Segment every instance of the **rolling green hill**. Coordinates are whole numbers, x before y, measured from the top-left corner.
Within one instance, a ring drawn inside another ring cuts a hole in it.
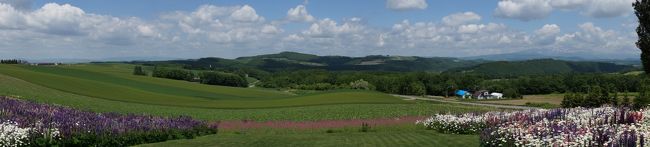
[[[634,69],[634,67],[629,65],[620,65],[612,63],[582,61],[578,62],[549,59],[536,59],[538,60],[518,61],[498,61],[485,63],[470,67],[453,69],[447,72],[454,73],[465,73],[486,75],[495,76],[507,76],[530,75],[561,74],[568,73],[607,73],[622,72]]]
[[[256,75],[265,75],[271,72],[291,71],[302,70],[312,70],[317,69],[331,71],[378,71],[401,72],[416,72],[420,71],[431,72],[459,72],[492,75],[532,75],[547,74],[570,73],[605,73],[618,72],[630,70],[635,68],[633,65],[617,64],[611,62],[599,61],[569,61],[549,59],[540,59],[521,61],[503,61],[471,60],[443,57],[390,56],[375,55],[362,57],[328,56],[321,56],[291,52],[283,52],[276,54],[271,54],[237,58],[235,59],[227,59],[211,57],[207,58],[184,60],[158,61],[149,61],[129,62],[131,63],[147,65],[182,67],[186,69],[201,70],[217,70],[233,72],[246,73],[254,77],[264,77]]]
[[[109,100],[134,103],[157,105],[202,108],[260,108],[332,104],[365,103],[404,103],[402,100],[382,93],[365,91],[344,91],[322,92],[306,95],[297,95],[271,90],[248,88],[240,88],[206,85],[189,82],[131,75],[132,65],[120,64],[79,64],[81,65],[47,66],[7,65],[0,65],[0,74],[4,74],[46,87],[70,93]]]
[[[428,58],[424,57],[400,56],[382,56],[376,55],[372,56],[360,57],[330,56],[321,56],[291,52],[284,52],[280,53],[247,57],[242,57],[235,59],[231,59],[213,58],[215,57],[187,60],[158,61],[146,62],[130,62],[132,63],[150,65],[172,65],[181,66],[187,69],[212,69],[234,71],[241,70],[258,72],[262,71],[266,72],[289,71],[298,70],[319,69],[333,71],[402,71],[406,72],[415,71],[424,71],[441,72],[452,68],[465,67],[476,65],[483,62],[476,60],[460,60],[455,58],[437,57],[432,57]]]

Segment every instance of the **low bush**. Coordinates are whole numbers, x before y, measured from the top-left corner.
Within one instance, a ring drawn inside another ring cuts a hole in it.
[[[126,146],[146,143],[159,142],[174,139],[189,139],[198,136],[217,133],[217,126],[201,121],[194,120],[188,117],[181,117],[169,118],[141,115],[126,115],[111,113],[96,113],[76,110],[60,106],[55,106],[23,101],[4,97],[0,97],[0,146]]]

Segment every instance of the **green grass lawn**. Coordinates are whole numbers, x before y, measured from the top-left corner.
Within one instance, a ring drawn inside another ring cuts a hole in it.
[[[5,74],[32,83],[53,89],[70,93],[109,100],[144,104],[201,108],[264,108],[277,107],[334,104],[362,104],[401,103],[408,103],[392,96],[378,92],[364,91],[339,91],[321,92],[304,95],[294,95],[277,91],[254,88],[239,88],[199,84],[190,82],[141,76],[130,75],[131,65],[117,64],[100,65],[90,64],[81,65],[74,65],[51,67],[15,65],[0,65],[0,74]]]
[[[475,146],[479,146],[478,135],[464,135],[444,134],[431,130],[425,130],[424,128],[413,125],[404,125],[402,126],[380,127],[371,129],[371,132],[359,132],[357,128],[352,128],[332,129],[333,133],[327,133],[326,129],[308,130],[265,129],[259,130],[247,130],[220,132],[216,135],[204,136],[189,140],[175,140],[159,143],[140,145],[146,147],[156,147],[197,146],[262,146],[266,147],[271,146],[334,146],[338,147],[345,146],[370,146],[375,147],[380,146],[384,147],[407,146],[427,146],[431,147],[438,146],[461,146],[466,147]]]

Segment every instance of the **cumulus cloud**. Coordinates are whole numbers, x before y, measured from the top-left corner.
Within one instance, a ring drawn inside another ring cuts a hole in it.
[[[537,44],[544,45],[548,45],[554,43],[558,34],[562,31],[561,30],[559,26],[555,24],[545,24],[542,28],[538,29],[534,32],[535,34],[535,40]]]
[[[607,30],[597,26],[590,22],[586,22],[588,23],[578,24],[579,31],[571,33],[564,34],[560,36],[556,37],[556,43],[555,45],[574,52],[587,52],[610,53],[620,53],[625,52],[629,53],[635,51],[636,51],[634,44],[636,39],[634,35],[624,35],[627,33],[623,33],[612,30]]]
[[[631,4],[635,1],[633,0],[500,0],[493,14],[498,17],[517,19],[525,21],[544,18],[551,14],[554,9],[567,10],[578,10],[583,14],[591,17],[598,18],[616,17],[631,14],[632,10]]]
[[[314,20],[314,17],[308,13],[308,12],[305,6],[303,5],[299,5],[294,8],[289,9],[287,13],[287,18],[289,21],[302,22],[310,22]]]
[[[386,42],[384,46],[394,48],[398,48],[400,52],[416,55],[422,52],[436,52],[433,54],[439,54],[459,56],[466,56],[511,52],[520,50],[526,46],[530,42],[528,37],[525,33],[516,31],[509,29],[506,25],[497,23],[473,24],[467,24],[455,26],[447,25],[443,23],[425,22],[418,22],[412,23],[407,20],[405,20],[400,23],[393,25],[391,33],[389,33],[385,39],[391,42]]]
[[[10,5],[2,3],[0,3],[0,14],[0,29],[23,29],[26,24],[26,19],[25,15],[14,8]]]
[[[107,16],[86,13],[81,9],[68,4],[63,4],[49,3],[36,10],[32,11],[16,11],[13,7],[4,4],[0,4],[0,29],[16,29],[49,35],[62,36],[75,36],[84,37],[106,43],[120,44],[121,45],[130,44],[134,35],[149,36],[156,36],[153,26],[147,25],[143,22],[136,19],[123,19]]]
[[[387,8],[394,10],[417,10],[426,9],[428,6],[427,2],[424,0],[387,0],[386,5]]]
[[[231,15],[231,18],[238,21],[247,22],[251,22],[260,21],[264,19],[264,18],[259,16],[256,12],[255,9],[248,5],[244,5],[239,9],[235,10]]]
[[[338,23],[332,19],[326,18],[325,19],[317,21],[310,26],[308,30],[303,31],[302,35],[303,34],[308,36],[317,37],[328,38],[333,37],[337,35],[352,33],[358,32],[364,29],[364,26],[360,25],[358,22],[358,19],[352,19],[357,21],[352,21],[346,22],[340,25],[336,24]]]
[[[630,14],[634,11],[631,5],[634,1],[635,0],[592,0],[587,4],[585,9],[582,13],[587,15],[590,16],[599,18],[606,17],[614,17],[621,16],[626,14]]]
[[[2,3],[10,5],[14,8],[20,10],[30,10],[32,6],[33,2],[33,0],[0,0],[0,3]]]
[[[338,19],[325,18],[321,19],[312,18],[308,26],[284,30],[286,24],[276,22],[289,20],[290,14],[297,14],[294,21],[308,21],[309,13],[299,5],[288,11],[287,17],[277,20],[265,21],[263,16],[257,14],[252,6],[230,6],[202,5],[191,11],[180,11],[164,13],[159,19],[145,20],[135,17],[123,18],[91,13],[73,5],[50,3],[34,10],[19,10],[8,4],[0,3],[0,58],[10,55],[17,57],[82,57],[143,56],[169,56],[193,58],[207,56],[232,57],[287,51],[294,51],[327,55],[341,55],[360,56],[372,54],[410,55],[429,56],[466,56],[505,53],[527,50],[531,47],[561,49],[576,51],[603,52],[629,52],[634,49],[635,35],[631,32],[623,32],[604,29],[592,23],[585,23],[577,26],[579,31],[564,33],[557,24],[546,24],[537,29],[529,31],[522,31],[497,22],[481,22],[481,16],[473,12],[461,12],[448,15],[438,22],[430,21],[412,22],[406,19],[387,28],[367,25],[363,18],[353,17]]]
[[[551,0],[550,3],[554,8],[562,9],[566,9],[565,10],[578,8],[584,6],[590,0]]]
[[[560,33],[560,27],[558,25],[554,24],[545,24],[543,27],[535,31],[536,34],[545,36],[549,35],[553,35],[559,33]]]
[[[457,13],[446,16],[442,18],[442,22],[447,25],[452,25],[452,26],[470,23],[477,22],[481,20],[481,16],[473,12],[465,12],[463,13]]]
[[[548,2],[548,0],[500,0],[495,11],[495,16],[505,18],[511,18],[526,21],[543,18],[547,16],[552,12],[553,8]]]
[[[262,33],[269,34],[274,34],[281,33],[282,31],[281,29],[273,25],[264,25],[261,30]]]

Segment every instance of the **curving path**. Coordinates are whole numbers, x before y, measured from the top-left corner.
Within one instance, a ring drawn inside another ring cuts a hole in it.
[[[446,103],[450,103],[468,105],[483,106],[488,107],[492,107],[510,109],[524,109],[522,110],[531,109],[540,109],[542,108],[532,107],[523,106],[503,105],[493,104],[475,103],[469,102],[451,101],[438,99],[432,98],[425,98],[416,96],[400,95],[392,95],[398,97],[405,98],[405,100],[416,100],[433,101]],[[430,97],[435,97],[433,96],[427,96]]]

